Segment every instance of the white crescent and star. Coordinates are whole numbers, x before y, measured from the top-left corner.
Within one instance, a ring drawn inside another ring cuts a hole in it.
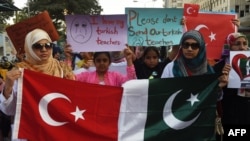
[[[209,29],[206,25],[202,24],[200,24],[196,26],[195,29],[196,30],[198,31],[202,29],[203,28],[207,29],[208,31]],[[215,35],[216,37],[216,34],[212,32],[211,32],[209,36],[211,42],[214,40],[216,40]]]
[[[192,14],[194,12],[192,7],[188,7],[186,11],[188,14]],[[192,10],[192,12],[189,11]]]
[[[195,122],[200,115],[200,113],[198,114],[192,119],[188,121],[184,121],[177,119],[174,115],[172,111],[172,108],[173,102],[178,93],[179,93],[182,91],[180,90],[171,95],[165,104],[163,111],[163,119],[166,124],[171,128],[177,130],[183,129],[189,126]],[[192,101],[191,104],[191,106],[193,101],[193,103],[198,101],[197,96],[194,96],[192,97],[187,101]]]
[[[55,120],[52,118],[51,117],[48,112],[48,105],[52,100],[60,98],[64,99],[70,102],[71,102],[69,98],[66,96],[62,94],[58,93],[50,93],[42,97],[39,103],[38,107],[39,109],[39,113],[41,117],[44,122],[51,126],[61,126],[69,122],[59,122]],[[76,106],[76,111],[71,113],[71,114],[75,116],[75,123],[79,118],[84,119],[83,115],[82,114],[87,110],[79,110],[78,106],[77,108]]]

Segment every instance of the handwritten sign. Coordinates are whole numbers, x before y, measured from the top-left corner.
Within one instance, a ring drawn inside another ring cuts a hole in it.
[[[128,16],[128,45],[133,46],[167,46],[179,44],[180,39],[183,33],[183,27],[180,23],[183,15],[183,9],[169,8],[125,8],[125,12]]]
[[[125,48],[125,44],[127,44],[127,17],[124,13],[123,15],[68,15],[65,17],[66,19],[67,30],[66,28],[67,36],[67,41],[72,47],[75,52],[104,51],[120,51],[124,49]]]
[[[35,16],[20,22],[10,26],[6,28],[6,31],[16,50],[20,52],[20,53],[24,53],[24,42],[26,34],[33,30],[34,29],[39,28],[45,30],[49,35],[52,41],[55,41],[59,39],[59,36],[57,31],[47,11],[45,11]]]

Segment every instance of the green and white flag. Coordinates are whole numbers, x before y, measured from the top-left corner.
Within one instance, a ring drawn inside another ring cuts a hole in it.
[[[172,141],[181,141],[185,140],[190,141],[208,141],[215,140],[215,122],[216,112],[217,90],[218,84],[217,75],[204,75],[202,76],[197,76],[176,78],[141,80],[133,80],[126,82],[123,86],[124,89],[119,118],[119,136],[118,134],[119,141],[161,141],[165,140]]]

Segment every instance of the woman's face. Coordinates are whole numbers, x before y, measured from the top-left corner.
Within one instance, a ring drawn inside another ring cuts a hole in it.
[[[181,44],[182,52],[183,54],[186,59],[193,59],[198,55],[199,51],[199,47],[200,47],[196,40],[192,39],[187,39],[187,41],[186,39],[182,45]]]
[[[240,38],[237,38],[235,42],[231,45],[230,50],[234,51],[238,51],[247,50],[248,46],[247,40],[243,37],[238,37]]]
[[[111,63],[109,58],[106,54],[102,53],[100,54],[95,58],[94,63],[96,67],[96,71],[99,73],[106,73],[108,70],[110,63]]]
[[[52,45],[48,40],[44,39],[41,40],[36,43],[32,45],[32,48],[35,54],[43,61],[47,61],[50,57],[52,53]]]
[[[154,50],[149,50],[151,51],[148,51],[144,58],[144,62],[149,68],[153,68],[157,66],[159,62],[159,58],[157,54]]]

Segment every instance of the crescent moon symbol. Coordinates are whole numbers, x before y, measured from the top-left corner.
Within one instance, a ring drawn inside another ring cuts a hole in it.
[[[200,29],[204,28],[208,29],[209,28],[205,25],[203,24],[199,24],[201,25],[196,26],[195,30],[199,31]]]
[[[48,112],[48,104],[53,100],[57,98],[62,98],[67,100],[70,101],[70,99],[64,95],[59,93],[50,93],[46,95],[42,97],[42,98],[39,103],[39,111],[40,115],[44,122],[45,122],[49,125],[54,126],[60,126],[65,124],[68,122],[60,122],[56,121],[50,117],[49,113]]]
[[[197,26],[196,26],[195,30],[199,31],[200,29],[204,28],[209,29],[206,25],[202,24],[201,24]],[[207,46],[207,43],[204,45]]]
[[[164,107],[163,118],[166,124],[171,128],[177,130],[183,129],[189,126],[194,122],[195,122],[198,117],[199,117],[200,113],[195,117],[191,120],[187,121],[182,121],[178,119],[173,115],[172,110],[172,105],[174,100],[178,93],[180,93],[181,90],[178,91],[171,95],[169,99],[167,101]]]
[[[186,12],[189,14],[193,14],[189,11],[193,9],[192,7],[188,7]]]

